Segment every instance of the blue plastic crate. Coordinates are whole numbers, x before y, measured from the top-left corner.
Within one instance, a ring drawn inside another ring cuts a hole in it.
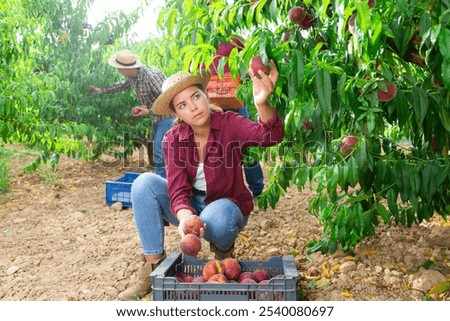
[[[181,282],[174,276],[178,273],[194,276],[202,275],[203,267],[207,260],[200,260],[190,256],[184,256],[180,253],[172,253],[149,275],[152,279],[153,301],[272,301],[297,301],[298,297],[297,292],[298,272],[292,255],[278,256],[274,256],[266,261],[252,261],[238,260],[241,266],[243,271],[253,271],[257,269],[262,269],[266,270],[271,278],[270,282],[266,284],[256,283],[191,283]]]
[[[141,173],[127,172],[120,178],[114,181],[108,181],[105,183],[106,187],[106,204],[111,205],[117,202],[121,202],[124,207],[132,207],[131,196],[131,186],[133,182]]]

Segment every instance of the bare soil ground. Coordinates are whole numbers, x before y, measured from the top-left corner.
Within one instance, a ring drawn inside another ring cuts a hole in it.
[[[101,162],[89,162],[62,158],[56,173],[43,169],[32,174],[23,174],[19,168],[33,156],[22,150],[10,158],[11,191],[0,196],[0,300],[116,300],[118,293],[134,282],[136,270],[142,257],[131,209],[118,210],[105,205],[105,181],[118,179],[127,171],[145,171],[136,159],[131,161],[127,167],[120,165],[107,167]],[[376,237],[368,239],[351,253],[339,251],[332,255],[316,253],[311,256],[312,260],[307,260],[305,244],[313,238],[321,238],[321,228],[316,219],[306,211],[311,192],[290,189],[275,208],[264,211],[255,209],[249,223],[236,242],[236,257],[243,260],[266,260],[273,255],[294,254],[300,277],[298,287],[301,292],[300,300],[449,300],[450,292],[444,288],[450,279],[450,224],[439,217],[417,226],[409,227],[379,225]],[[178,252],[179,237],[174,227],[167,227],[166,232],[166,252]],[[204,259],[213,258],[206,243],[198,258]]]

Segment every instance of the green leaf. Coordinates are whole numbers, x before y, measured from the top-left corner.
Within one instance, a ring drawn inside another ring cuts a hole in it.
[[[391,223],[390,221],[391,217],[389,213],[383,204],[379,204],[379,202],[376,206],[377,208],[377,212],[386,224],[390,224]]]
[[[323,69],[319,69],[316,74],[316,89],[318,96],[319,101],[319,105],[321,109],[324,114],[326,119],[330,119],[332,111],[331,100],[331,93],[332,91],[331,80],[329,72]]]
[[[413,101],[413,105],[417,122],[419,126],[421,126],[427,113],[428,109],[428,96],[427,94],[422,87],[420,87],[414,86],[413,88],[412,86]]]
[[[449,290],[450,288],[450,281],[444,281],[436,284],[427,292],[430,294],[436,294],[438,295],[443,293]]]
[[[359,170],[358,166],[354,157],[350,157],[348,164],[349,166],[349,174],[348,179],[350,186],[355,187],[359,180]]]
[[[400,195],[403,202],[405,202],[409,200],[411,193],[410,179],[410,175],[407,163],[406,162],[406,161],[401,160],[403,161],[398,161],[395,165],[396,173],[395,171],[396,180]]]
[[[395,190],[391,188],[388,192],[387,195],[388,207],[391,213],[396,219],[397,221],[399,212],[398,213],[397,196],[397,192],[395,192]]]

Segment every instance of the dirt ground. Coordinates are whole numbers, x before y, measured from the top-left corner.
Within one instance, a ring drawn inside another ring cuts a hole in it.
[[[135,228],[131,209],[118,209],[105,205],[105,182],[119,178],[126,172],[145,171],[137,159],[132,159],[128,165],[105,166],[103,162],[89,162],[62,158],[56,174],[44,168],[32,174],[23,174],[19,168],[33,156],[22,151],[13,155],[10,160],[12,185],[9,193],[0,195],[0,222],[1,226],[0,251],[0,300],[116,300],[118,293],[134,282],[136,270],[141,259],[140,243]],[[305,244],[313,238],[320,238],[321,228],[316,219],[307,212],[307,201],[312,192],[290,189],[275,209],[255,210],[247,226],[236,241],[236,257],[243,260],[265,260],[275,255],[294,255],[299,273],[298,286],[301,300],[397,300],[407,301],[416,300],[449,300],[448,282],[450,278],[450,224],[437,217],[430,221],[410,228],[406,227],[379,225],[376,237],[369,238],[352,253],[337,252],[332,255],[316,253],[311,256],[312,260],[307,261]],[[179,237],[174,226],[166,229],[166,252],[178,252]],[[213,258],[206,243],[198,258],[204,259]]]

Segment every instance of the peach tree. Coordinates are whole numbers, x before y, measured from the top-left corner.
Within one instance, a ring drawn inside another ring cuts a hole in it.
[[[95,26],[90,24],[87,17],[94,0],[82,0],[75,2],[68,0],[33,1],[29,0],[7,0],[2,2],[0,15],[2,32],[2,41],[0,41],[0,62],[2,66],[0,89],[0,144],[17,142],[39,150],[40,154],[27,169],[34,170],[43,162],[51,162],[56,165],[61,154],[76,158],[96,158],[110,150],[118,156],[125,157],[146,138],[151,123],[149,119],[136,118],[131,115],[131,106],[137,103],[135,96],[130,92],[101,96],[89,94],[89,85],[101,86],[109,84],[120,79],[120,74],[106,63],[111,54],[120,48],[138,46],[130,40],[129,31],[138,18],[143,7],[139,7],[129,15],[120,12],[107,15]],[[97,141],[93,150],[88,150],[81,138]]]
[[[450,1],[419,0],[413,1],[324,0],[284,1],[269,0],[251,1],[219,1],[192,0],[188,1],[167,1],[158,18],[167,43],[166,60],[181,61],[183,68],[194,72],[211,64],[219,42],[227,42],[233,37],[241,37],[246,43],[242,50],[234,49],[229,56],[221,59],[219,73],[228,62],[232,75],[244,79],[237,93],[252,111],[251,86],[245,76],[251,57],[259,54],[266,63],[273,58],[281,74],[272,100],[284,121],[286,132],[283,144],[256,152],[266,163],[269,170],[269,184],[258,200],[260,207],[275,206],[289,187],[312,188],[314,196],[309,201],[309,212],[317,217],[324,229],[321,237],[309,242],[309,251],[334,252],[340,244],[346,251],[373,234],[378,223],[412,225],[439,215],[446,219],[450,211],[450,170],[449,155],[450,133]]]

